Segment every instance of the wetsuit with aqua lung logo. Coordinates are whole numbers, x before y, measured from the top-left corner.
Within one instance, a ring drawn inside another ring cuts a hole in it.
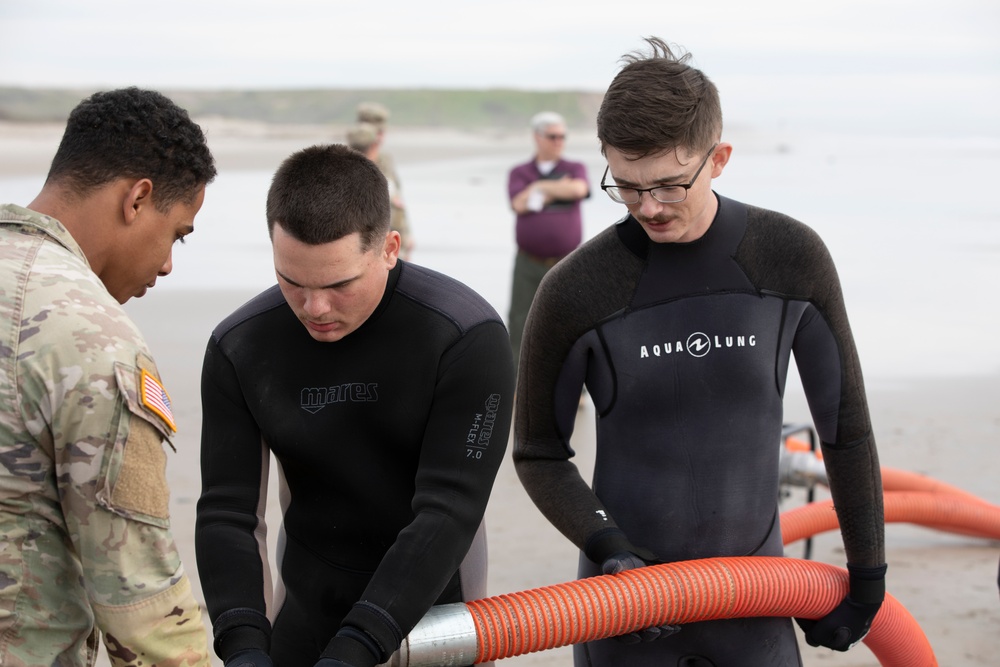
[[[823,450],[849,563],[869,567],[884,563],[881,482],[860,368],[834,266],[823,243],[811,229],[789,217],[719,197],[719,212],[705,236],[691,243],[654,244],[630,215],[595,237],[556,266],[543,281],[528,319],[519,372],[514,455],[518,474],[536,504],[554,525],[581,549],[579,576],[600,574],[602,562],[617,552],[636,551],[652,561],[665,562],[721,556],[781,555],[783,550],[778,519],[778,465],[783,395],[790,356],[794,354]],[[576,646],[576,665],[792,667],[801,663],[791,619],[725,620],[687,624],[672,637],[631,645],[612,639]],[[598,413],[593,491],[572,463],[571,435],[584,382]]]
[[[252,644],[270,638],[270,651],[277,667],[311,667],[343,623],[390,654],[430,606],[485,596],[485,544],[480,522],[509,436],[514,378],[508,337],[501,318],[483,298],[449,277],[402,261],[389,274],[386,293],[374,313],[360,328],[337,342],[315,342],[287,305],[277,287],[267,290],[224,320],[210,337],[203,367],[202,495],[198,507],[196,546],[201,583],[217,637],[220,623],[232,625],[228,640]],[[263,516],[270,454],[277,462],[284,522],[277,546],[278,574],[273,601],[263,533]],[[269,611],[273,632],[262,619]]]

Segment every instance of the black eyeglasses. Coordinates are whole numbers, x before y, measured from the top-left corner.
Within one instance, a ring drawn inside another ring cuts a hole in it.
[[[707,162],[714,152],[718,144],[714,144],[704,159],[688,184],[661,186],[649,188],[636,188],[613,185],[606,185],[605,181],[611,167],[607,166],[601,181],[600,187],[614,201],[628,205],[639,203],[642,192],[648,192],[652,198],[661,203],[677,203],[685,200],[689,190],[696,181]]]
[[[562,140],[566,139],[566,134],[545,134],[544,137],[551,141]]]

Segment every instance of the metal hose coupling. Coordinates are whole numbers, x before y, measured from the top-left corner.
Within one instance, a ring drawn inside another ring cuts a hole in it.
[[[477,655],[477,632],[472,613],[464,602],[433,606],[403,641],[400,647],[382,667],[459,667],[475,663]]]

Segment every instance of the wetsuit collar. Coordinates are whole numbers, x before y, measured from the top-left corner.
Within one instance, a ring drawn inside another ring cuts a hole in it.
[[[363,331],[379,319],[382,314],[388,307],[390,301],[395,291],[403,265],[405,264],[404,260],[398,259],[395,266],[388,273],[385,291],[379,303],[373,312],[356,331]]]
[[[740,203],[719,195],[713,191],[713,195],[717,198],[718,204],[716,213],[711,224],[705,234],[693,241],[662,244],[677,247],[697,247],[703,244],[711,243],[714,237],[722,233],[719,228],[724,226],[723,223],[745,209]],[[650,248],[653,244],[646,233],[638,222],[631,214],[626,214],[616,225],[618,236],[627,249],[639,258],[646,259]]]

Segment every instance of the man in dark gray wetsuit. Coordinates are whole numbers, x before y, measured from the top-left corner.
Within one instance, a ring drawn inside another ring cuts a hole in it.
[[[481,520],[507,443],[513,399],[514,371],[507,333],[496,311],[473,290],[444,275],[398,260],[400,233],[391,229],[387,182],[374,163],[345,146],[315,146],[291,155],[278,170],[268,193],[267,214],[278,283],[223,320],[210,337],[203,366],[202,492],[197,511],[196,546],[200,577],[214,632],[216,651],[228,667],[371,667],[386,660],[432,605],[482,598],[485,594],[485,544]],[[263,521],[271,453],[278,462],[283,521],[277,544],[279,578],[273,600]]]
[[[845,651],[864,636],[883,599],[886,582],[881,478],[859,363],[834,265],[823,243],[810,228],[786,216],[717,196],[710,187],[728,162],[733,146],[721,141],[722,115],[715,85],[657,38],[650,38],[651,56],[630,55],[608,90],[598,116],[598,136],[609,165],[601,186],[630,213],[566,258],[543,280],[528,317],[519,369],[514,458],[520,479],[544,515],[581,549],[579,576],[613,573],[651,563],[714,557],[783,554],[778,513],[778,462],[784,388],[791,353],[795,358],[822,446],[847,557],[851,593],[829,614],[818,621],[799,619],[809,643]],[[773,667],[802,665],[793,623],[787,617],[711,621],[657,629],[574,647],[577,666]],[[571,438],[580,390],[585,383],[597,409],[597,452],[592,489],[572,464]]]

